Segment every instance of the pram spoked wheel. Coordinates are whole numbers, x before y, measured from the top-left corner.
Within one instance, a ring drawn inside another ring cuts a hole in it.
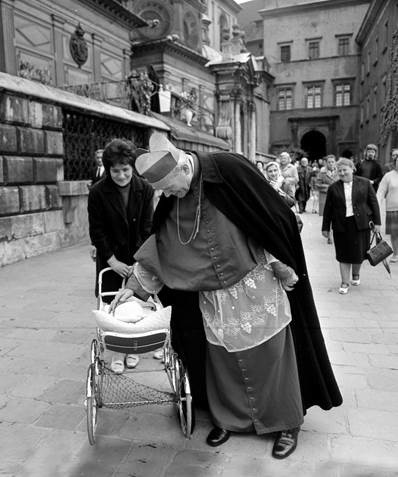
[[[86,398],[85,402],[87,419],[87,427],[88,437],[90,445],[95,445],[95,433],[97,425],[97,400],[95,394],[95,365],[93,362],[88,369],[86,385]]]
[[[193,431],[193,417],[192,398],[188,376],[180,359],[176,358],[176,380],[177,386],[176,391],[177,407],[178,415],[182,431],[185,437],[189,438]]]
[[[169,340],[164,349],[164,361],[165,369],[176,398],[176,403],[177,413],[182,431],[185,437],[190,438],[193,431],[193,426],[194,412],[192,404],[192,398],[188,374],[183,364],[171,347]]]

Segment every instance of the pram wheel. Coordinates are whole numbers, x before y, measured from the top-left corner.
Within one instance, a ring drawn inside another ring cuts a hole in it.
[[[85,403],[87,418],[87,429],[90,446],[95,444],[95,435],[97,424],[97,401],[98,387],[96,383],[96,363],[89,365],[87,376],[86,387],[86,398]],[[98,367],[97,370],[98,373]]]
[[[193,431],[193,417],[192,397],[188,375],[180,358],[175,358],[175,376],[176,390],[175,388],[177,402],[176,403],[178,416],[181,428],[183,433],[186,438],[190,438]]]

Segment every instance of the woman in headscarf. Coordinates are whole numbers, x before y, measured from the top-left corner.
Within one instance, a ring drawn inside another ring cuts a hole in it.
[[[270,184],[279,194],[285,201],[288,206],[291,207],[295,205],[294,192],[294,187],[291,182],[285,179],[282,174],[278,162],[272,161],[267,163],[264,167],[264,174],[267,180]]]
[[[322,217],[326,198],[327,191],[330,185],[337,181],[339,178],[337,171],[336,162],[336,158],[332,153],[326,157],[326,162],[325,166],[321,167],[316,182],[316,186],[319,192],[319,215]]]

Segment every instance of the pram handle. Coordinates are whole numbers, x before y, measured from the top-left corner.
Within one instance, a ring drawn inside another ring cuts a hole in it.
[[[112,296],[115,297],[119,290],[114,291],[110,292],[103,292],[102,290],[103,274],[114,270],[110,267],[108,267],[103,269],[99,272],[98,279],[98,309],[102,303],[102,297],[108,296]],[[158,304],[162,304],[157,295],[158,294],[153,294],[155,295],[152,295],[153,300]],[[123,278],[122,284],[121,288],[125,288],[126,282],[126,278]]]

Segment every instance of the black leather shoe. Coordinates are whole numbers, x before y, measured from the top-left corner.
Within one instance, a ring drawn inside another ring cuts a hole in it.
[[[221,445],[226,442],[229,438],[231,434],[230,431],[216,427],[214,427],[210,432],[206,440],[207,444],[210,446],[215,447]]]
[[[279,459],[283,459],[287,457],[295,451],[297,445],[298,435],[300,428],[296,428],[280,432],[279,432],[273,446],[272,455],[275,458]]]

